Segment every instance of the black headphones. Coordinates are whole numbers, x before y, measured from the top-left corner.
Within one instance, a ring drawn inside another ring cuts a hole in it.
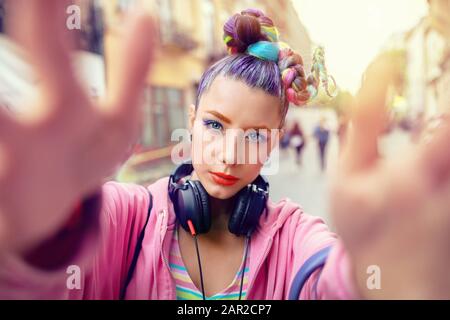
[[[178,166],[170,177],[168,189],[170,198],[172,200],[177,218],[183,228],[188,232],[192,232],[188,226],[191,222],[197,234],[207,233],[211,226],[211,215],[209,203],[209,196],[200,181],[188,180],[180,184],[179,180],[189,175],[193,172],[193,166],[190,159]],[[230,232],[238,236],[244,235],[249,236],[257,226],[261,215],[266,207],[269,191],[269,184],[265,178],[260,175],[255,180],[240,191],[235,197],[234,208],[230,217],[228,227]]]

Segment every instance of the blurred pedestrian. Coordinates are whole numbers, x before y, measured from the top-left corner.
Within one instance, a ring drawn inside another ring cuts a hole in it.
[[[320,122],[319,123],[316,127],[314,131],[314,136],[317,141],[318,145],[318,149],[319,153],[321,170],[324,171],[326,167],[326,149],[328,144],[330,131],[327,127],[325,118],[321,118]]]
[[[296,121],[294,123],[290,132],[290,145],[295,149],[296,155],[296,163],[300,165],[302,163],[301,158],[302,153],[306,143],[306,137],[300,123]]]
[[[280,149],[284,152],[289,149],[291,139],[289,138],[291,138],[290,134],[291,134],[289,129],[287,128],[286,127],[283,135],[280,140]]]

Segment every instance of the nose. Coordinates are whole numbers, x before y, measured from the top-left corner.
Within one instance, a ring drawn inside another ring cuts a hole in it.
[[[218,156],[221,163],[228,165],[235,165],[241,163],[243,160],[243,152],[240,141],[242,140],[239,130],[235,130],[229,129],[226,133],[222,142],[221,149]]]

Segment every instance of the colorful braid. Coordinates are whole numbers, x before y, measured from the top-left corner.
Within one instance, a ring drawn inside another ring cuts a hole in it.
[[[288,101],[298,106],[302,106],[306,104],[313,95],[314,97],[314,92],[317,88],[318,85],[312,76],[306,77],[303,60],[301,56],[285,45],[283,49],[280,52],[278,66],[281,72],[281,76],[287,101]]]

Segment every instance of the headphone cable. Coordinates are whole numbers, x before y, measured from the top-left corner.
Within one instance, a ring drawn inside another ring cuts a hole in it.
[[[240,291],[239,295],[239,299],[240,301],[242,297],[243,285],[244,277],[246,266],[248,252],[249,246],[250,236],[248,235],[246,236],[245,251],[244,258],[243,267],[241,271],[242,272],[241,276]]]
[[[188,221],[188,224],[191,231],[192,236],[193,236],[196,249],[198,263],[200,276],[202,294],[203,300],[206,300],[206,297],[204,287],[203,275],[200,254],[198,245],[197,234],[193,226],[192,221]],[[243,299],[242,298],[243,285],[246,266],[247,259],[248,255],[250,238],[250,234],[246,236],[245,247],[245,249],[243,265],[241,272],[240,290],[239,295],[239,300]]]
[[[206,294],[205,296],[204,286],[202,269],[200,255],[198,245],[197,237],[197,233],[193,224],[191,220],[188,220],[187,222],[191,235],[193,236],[196,249],[197,256],[199,269],[201,285],[202,294],[203,300],[206,300]]]
[[[197,254],[198,262],[200,277],[202,294],[203,300],[206,300],[206,295],[205,295],[203,277],[202,268],[200,256],[198,245],[197,236],[195,233],[194,237],[195,245]]]

